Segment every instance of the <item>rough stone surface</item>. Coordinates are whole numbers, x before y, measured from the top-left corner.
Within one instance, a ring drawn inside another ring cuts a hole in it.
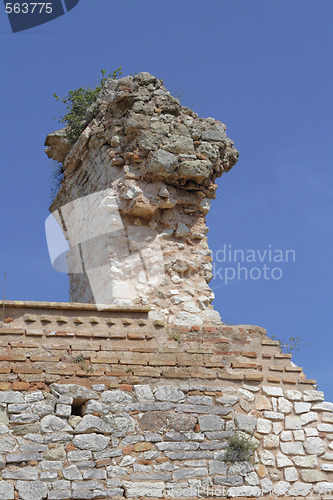
[[[202,431],[219,431],[223,429],[224,423],[220,416],[214,415],[206,415],[204,416],[199,416],[199,420],[198,418],[200,429]]]
[[[47,415],[41,420],[40,425],[40,429],[42,433],[51,433],[61,431],[68,431],[72,432],[73,429],[68,425],[65,421],[58,417],[53,415]]]
[[[155,396],[158,401],[162,401],[175,402],[179,403],[184,401],[185,399],[184,393],[177,388],[172,386],[159,386],[155,392]]]
[[[235,420],[236,424],[239,429],[250,433],[254,432],[255,428],[256,428],[257,422],[256,418],[246,415],[238,414],[240,415],[237,415]]]
[[[304,445],[304,449],[305,449],[307,453],[315,455],[320,455],[326,451],[327,446],[326,444],[321,438],[317,437],[310,437],[305,441]]]
[[[74,399],[83,400],[83,401],[93,399],[98,399],[99,397],[98,393],[92,390],[80,385],[74,384],[61,384],[53,383],[50,387],[53,392],[57,394],[69,396]]]
[[[13,484],[10,483],[5,481],[0,481],[0,498],[4,500],[14,500],[14,488]]]
[[[107,288],[106,303],[114,305],[6,303],[6,316],[0,329],[2,351],[0,391],[0,497],[9,500],[80,500],[98,498],[235,498],[272,497],[316,500],[333,486],[333,406],[296,365],[279,350],[278,343],[268,338],[264,329],[249,325],[224,325],[210,304],[214,297],[208,285],[212,272],[211,258],[207,243],[205,219],[216,190],[215,178],[232,167],[237,155],[225,133],[225,126],[211,118],[201,120],[192,111],[182,107],[153,75],[144,73],[109,83],[96,104],[97,114],[74,145],[68,145],[63,133],[52,138],[47,152],[63,159],[65,179],[52,209],[60,209],[58,221],[66,220],[67,237],[72,236],[89,265],[82,274],[77,268],[71,278],[71,297],[92,302],[92,288],[98,294]],[[254,444],[251,460],[238,453],[237,442]],[[194,488],[219,488],[219,493],[200,491]],[[112,219],[112,233],[99,233],[106,228]],[[74,246],[67,256],[69,264],[73,258]],[[106,266],[99,270],[101,252]],[[74,221],[85,216],[85,225]]]
[[[18,481],[16,485],[17,490],[22,500],[44,500],[47,496],[47,485],[40,481],[32,481],[34,482],[26,481]]]
[[[100,451],[106,448],[109,443],[110,439],[108,437],[94,433],[88,435],[84,434],[80,435],[76,435],[73,440],[73,444],[80,449],[84,449],[94,451]]]
[[[63,130],[49,134],[46,141],[48,156],[63,162],[64,180],[51,209],[59,221],[57,209],[61,209],[68,230],[66,236],[75,244],[85,233],[100,240],[92,246],[87,242],[83,253],[85,272],[73,253],[70,270],[70,295],[73,302],[94,302],[100,304],[152,304],[153,309],[161,313],[169,322],[180,325],[207,320],[213,296],[207,284],[213,277],[207,242],[205,218],[216,190],[216,178],[229,171],[237,162],[238,153],[225,132],[225,125],[213,118],[201,119],[191,110],[182,106],[155,77],[151,76],[152,83],[147,84],[143,73],[118,80],[109,80],[96,102],[96,115],[73,146],[66,142]],[[113,221],[115,238],[106,236],[102,239],[108,219]],[[179,300],[171,295],[175,279],[179,280],[178,285],[179,295],[186,300]],[[107,271],[109,282],[105,283],[105,263],[111,256],[113,260]],[[216,312],[209,317],[213,323],[220,322],[220,315]],[[89,205],[94,215],[87,216]]]
[[[138,495],[149,497],[148,488],[155,498],[162,498],[176,487],[189,494],[195,481],[204,481],[225,489],[224,494],[231,498],[241,495],[258,496],[258,491],[288,498],[316,495],[319,485],[329,484],[333,473],[333,446],[331,442],[331,414],[326,407],[312,408],[318,404],[323,404],[320,394],[263,387],[258,383],[253,392],[245,382],[240,386],[232,387],[224,384],[184,383],[173,380],[159,383],[109,385],[101,383],[98,391],[68,383],[68,393],[64,388],[66,384],[52,384],[51,393],[38,391],[4,396],[8,403],[2,403],[5,414],[10,415],[9,422],[0,427],[0,446],[3,496],[10,500],[18,494],[18,499],[29,500],[33,498],[61,500],[105,497],[117,495],[135,499]],[[254,464],[244,461],[226,462],[229,439],[236,433],[251,440],[257,447],[254,457]],[[43,405],[56,412],[59,405],[70,406],[72,401],[80,402],[82,416],[72,415],[57,416],[52,414],[43,415]],[[39,415],[35,424],[20,424],[26,415]],[[23,432],[23,426],[37,425],[32,433]],[[305,412],[302,404],[311,404],[311,411]]]

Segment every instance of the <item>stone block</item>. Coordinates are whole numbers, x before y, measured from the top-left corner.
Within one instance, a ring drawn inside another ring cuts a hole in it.
[[[150,401],[154,401],[155,399],[153,394],[149,385],[138,385],[134,386],[134,391],[137,398],[139,402]]]
[[[235,421],[236,425],[238,429],[249,433],[253,433],[257,425],[257,419],[248,415],[236,414]]]
[[[19,480],[16,484],[16,488],[21,499],[24,500],[43,500],[46,498],[48,489],[46,483],[39,481],[23,481]]]
[[[165,483],[160,481],[152,482],[147,482],[143,481],[139,482],[124,481],[123,484],[125,491],[125,495],[127,498],[148,497],[159,498],[163,498],[164,495]]]
[[[202,415],[204,416],[199,416],[198,423],[199,421],[200,430],[204,432],[205,431],[219,431],[223,430],[224,426],[224,422],[222,418],[217,415]]]
[[[6,458],[7,463],[17,463],[33,461],[41,461],[43,456],[39,453],[13,453],[7,455]]]
[[[303,455],[305,454],[303,445],[301,442],[297,442],[291,441],[293,442],[281,442],[281,451],[287,455]]]
[[[304,448],[307,454],[320,455],[324,453],[326,451],[327,445],[324,440],[318,437],[310,437],[305,440],[304,444]]]
[[[232,498],[239,497],[256,497],[260,496],[261,492],[260,488],[257,486],[235,486],[237,487],[232,487],[228,488],[227,493],[228,496]]]
[[[15,496],[14,495],[14,485],[8,482],[4,481],[0,481],[0,498],[3,500],[14,500]]]

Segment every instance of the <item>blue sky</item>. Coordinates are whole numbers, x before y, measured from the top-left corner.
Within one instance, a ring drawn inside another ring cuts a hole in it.
[[[315,378],[329,401],[333,399],[333,336],[331,329],[333,278],[332,250],[333,246],[332,215],[333,202],[332,141],[332,36],[333,5],[330,0],[169,0],[165,2],[149,0],[80,0],[78,6],[65,15],[47,24],[24,32],[13,34],[3,8],[0,12],[1,75],[1,195],[2,233],[0,251],[0,289],[3,290],[3,271],[7,270],[7,297],[14,300],[68,300],[67,276],[54,272],[50,266],[44,234],[44,226],[50,200],[50,175],[52,162],[45,156],[43,144],[47,133],[59,128],[55,120],[63,111],[52,97],[53,92],[63,95],[70,89],[97,84],[101,68],[111,71],[122,65],[123,75],[146,70],[163,79],[168,89],[181,94],[181,103],[193,108],[202,117],[212,116],[227,124],[227,132],[241,153],[237,166],[219,180],[218,196],[208,217],[210,246],[215,254],[226,245],[238,250],[295,249],[296,261],[278,265],[283,273],[281,280],[234,280],[226,284],[219,273],[211,284],[216,294],[215,305],[224,320],[233,323],[261,325],[282,340],[296,335],[309,345],[294,353],[293,360],[303,367],[308,378]],[[228,264],[216,263],[218,269]]]

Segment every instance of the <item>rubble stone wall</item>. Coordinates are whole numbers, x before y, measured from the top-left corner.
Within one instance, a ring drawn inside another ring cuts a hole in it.
[[[333,486],[333,442],[327,439],[327,434],[333,438],[332,412],[333,404],[323,402],[323,393],[313,390],[283,390],[279,387],[240,384],[239,389],[222,384],[210,386],[167,381],[167,385],[140,384],[117,389],[96,383],[89,389],[80,385],[55,383],[50,385],[50,392],[34,391],[27,392],[13,391],[0,391],[1,424],[0,429],[1,472],[0,491],[4,500],[14,499],[14,488],[21,499],[82,499],[124,497],[185,498],[202,496],[205,491],[212,497],[263,497],[267,496],[311,497],[320,498],[331,491]],[[228,447],[228,439],[236,431],[252,437],[258,448],[253,461],[225,462],[224,458]],[[79,405],[80,416],[75,414]]]

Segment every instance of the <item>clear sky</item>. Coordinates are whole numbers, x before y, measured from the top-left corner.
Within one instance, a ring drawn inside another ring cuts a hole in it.
[[[68,301],[67,277],[52,271],[43,232],[50,199],[52,161],[45,156],[43,144],[46,134],[60,127],[53,118],[59,116],[64,109],[52,98],[53,91],[63,96],[69,89],[97,84],[101,68],[111,71],[122,65],[124,75],[146,70],[163,79],[169,90],[181,95],[181,103],[191,107],[202,117],[211,116],[227,124],[227,132],[241,153],[237,166],[219,180],[218,196],[208,217],[210,245],[214,253],[216,277],[211,284],[216,295],[215,305],[226,322],[261,325],[278,338],[301,337],[303,343],[311,343],[292,355],[294,362],[303,367],[308,378],[316,378],[327,399],[333,401],[333,336],[331,321],[333,282],[332,252],[333,248],[332,95],[333,4],[331,0],[156,0],[82,0],[70,13],[40,27],[13,34],[2,4],[0,10],[1,75],[1,200],[0,293],[3,289],[3,271],[7,270],[7,299]],[[224,248],[260,252],[263,263],[256,252],[256,261],[245,265],[255,279],[245,279],[245,270],[237,280],[237,262],[222,262]],[[295,262],[269,262],[269,249],[285,258],[286,250],[295,250]],[[236,278],[225,283],[225,266],[235,268]],[[269,268],[264,279],[262,268],[265,264]],[[272,279],[270,272],[275,266],[274,276],[282,279]]]

